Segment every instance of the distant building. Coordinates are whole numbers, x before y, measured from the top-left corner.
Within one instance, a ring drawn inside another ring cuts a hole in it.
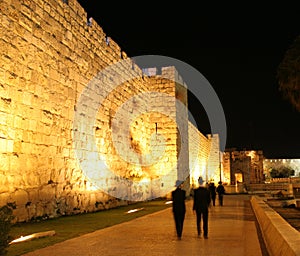
[[[243,183],[246,185],[251,184],[264,183],[265,180],[263,164],[264,158],[262,150],[257,151],[253,150],[245,150],[239,151],[234,148],[230,149],[226,149],[223,155],[223,166],[224,180],[223,182],[229,185],[235,185],[238,183]]]

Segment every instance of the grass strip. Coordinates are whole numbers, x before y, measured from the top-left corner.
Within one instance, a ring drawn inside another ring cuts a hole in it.
[[[45,220],[31,222],[17,223],[13,225],[10,232],[10,236],[14,239],[34,233],[47,231],[50,230],[54,230],[57,235],[38,238],[33,240],[12,244],[8,248],[7,256],[17,256],[60,242],[88,233],[124,222],[126,222],[142,216],[156,212],[167,208],[171,206],[171,204],[166,204],[166,200],[162,199],[158,199],[150,201],[141,202],[106,210],[102,210],[97,212],[80,214],[70,216],[66,216]],[[135,209],[142,209],[132,213],[126,213],[129,211]]]

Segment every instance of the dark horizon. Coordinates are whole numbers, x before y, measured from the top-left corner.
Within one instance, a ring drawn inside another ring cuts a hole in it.
[[[227,135],[226,148],[246,148],[256,150],[262,150],[265,158],[300,158],[300,114],[279,92],[276,77],[277,68],[291,44],[300,33],[300,20],[296,12],[297,8],[289,4],[274,5],[271,13],[267,8],[251,6],[240,10],[225,6],[218,9],[214,7],[205,7],[201,9],[191,4],[171,5],[167,8],[153,3],[146,7],[135,5],[135,9],[128,3],[122,3],[117,6],[112,3],[97,3],[79,0],[79,3],[87,10],[88,17],[92,17],[103,29],[105,33],[115,41],[129,57],[144,55],[161,55],[178,59],[197,69],[210,82],[217,94],[222,104],[226,118],[227,128]],[[211,132],[206,114],[201,104],[189,93],[189,109],[197,123],[200,132],[205,135]]]

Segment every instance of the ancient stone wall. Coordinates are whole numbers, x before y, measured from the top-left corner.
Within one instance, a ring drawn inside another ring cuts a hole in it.
[[[221,165],[220,167],[221,162],[220,149],[219,144],[220,146],[219,135],[217,134],[209,135],[211,134],[207,135],[209,148],[209,152],[207,161],[208,163],[207,167],[208,171],[208,181],[214,181],[216,184],[219,180],[220,182],[221,170]]]
[[[187,120],[187,111],[177,106],[178,100],[187,106],[187,92],[175,69],[171,67],[162,68],[163,78],[147,76],[103,30],[96,22],[87,25],[87,14],[76,0],[69,0],[67,4],[62,1],[46,0],[2,0],[0,4],[0,47],[2,51],[0,61],[0,206],[10,202],[16,205],[14,212],[17,221],[25,221],[39,217],[45,218],[111,208],[132,201],[158,197],[167,191],[178,177],[183,178],[189,176],[189,145],[190,137],[199,136],[200,148],[199,162],[206,162],[210,140],[193,128],[191,135]],[[167,103],[161,92],[170,96]],[[180,130],[175,124],[182,123]]]
[[[122,50],[111,40],[107,45],[107,38],[102,30],[96,23],[91,27],[86,26],[86,13],[76,1],[69,1],[68,6],[61,1],[1,1],[1,35],[0,46],[3,51],[0,70],[1,74],[1,161],[0,188],[1,186],[0,203],[12,202],[16,204],[15,214],[18,222],[41,216],[48,217],[107,208],[118,204],[118,200],[100,191],[94,192],[95,188],[82,174],[73,153],[72,128],[75,107],[83,89],[91,78],[104,67],[120,59]],[[137,80],[133,89],[143,88],[143,84]]]
[[[190,170],[191,184],[194,188],[198,186],[198,178],[201,176],[205,182],[213,182],[217,183],[220,179],[220,164],[221,160],[219,138],[218,134],[204,136],[193,124],[189,122],[189,164]]]

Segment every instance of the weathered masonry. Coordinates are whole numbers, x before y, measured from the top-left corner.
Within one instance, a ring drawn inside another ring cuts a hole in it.
[[[178,108],[177,101],[187,108],[187,88],[174,67],[163,67],[157,76],[155,67],[148,69],[152,75],[146,75],[102,29],[96,22],[88,26],[86,13],[76,0],[63,1],[45,0],[1,0],[0,5],[0,46],[1,50],[0,63],[0,206],[10,202],[15,204],[14,214],[17,221],[26,221],[39,217],[49,217],[101,210],[136,200],[142,200],[167,194],[177,178],[185,179],[187,186],[195,182],[200,175],[209,179],[218,179],[220,165],[219,140],[218,135],[208,136],[203,135],[189,122],[186,108]],[[113,80],[120,77],[119,84]],[[150,109],[155,104],[156,110]]]

